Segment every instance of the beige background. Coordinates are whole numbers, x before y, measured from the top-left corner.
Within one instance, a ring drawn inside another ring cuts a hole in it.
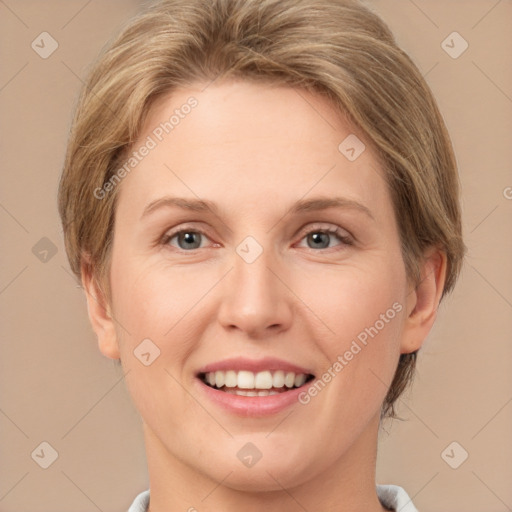
[[[139,1],[122,0],[0,0],[0,97],[2,157],[0,212],[2,240],[0,285],[1,329],[0,386],[0,512],[126,511],[137,493],[147,488],[148,480],[140,420],[124,387],[121,370],[99,353],[87,316],[84,296],[68,269],[56,207],[56,193],[73,106],[85,72],[115,29],[137,11]],[[510,141],[512,130],[512,4],[511,0],[374,0],[369,1],[390,25],[401,45],[410,53],[433,89],[453,138],[463,186],[464,230],[469,253],[455,292],[441,307],[440,316],[421,353],[418,373],[412,391],[401,401],[400,412],[406,420],[387,423],[381,437],[377,482],[403,485],[421,512],[502,512],[512,509],[512,262],[512,145]],[[60,46],[48,59],[42,59],[30,46],[42,31],[49,32]],[[469,43],[469,48],[455,60],[441,48],[441,42],[455,30]],[[42,469],[30,455],[45,440],[58,452],[58,459],[47,469]],[[455,470],[444,461],[441,453],[454,441],[460,444],[446,458],[455,464],[466,450],[470,457]],[[58,251],[43,263],[31,250],[49,248],[48,238]]]

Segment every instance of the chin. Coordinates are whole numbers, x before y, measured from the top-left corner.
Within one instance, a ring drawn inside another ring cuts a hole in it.
[[[258,464],[252,468],[236,467],[231,469],[232,473],[223,481],[223,485],[235,490],[246,492],[253,492],[257,493],[264,492],[281,491],[285,488],[291,488],[300,485],[309,479],[305,471],[299,470],[293,461],[287,460],[285,466],[272,464],[263,465],[261,459]],[[218,475],[218,481],[225,477],[227,473],[223,475]],[[310,469],[307,474],[311,474]]]
[[[274,449],[268,439],[264,440],[267,433],[261,435],[262,440],[259,444],[256,436],[252,436],[254,443],[250,441],[244,442],[237,440],[235,449],[223,451],[224,455],[221,462],[213,453],[211,458],[217,462],[208,465],[207,472],[212,479],[218,482],[223,481],[223,485],[236,490],[247,492],[263,492],[280,491],[284,488],[294,487],[303,483],[311,478],[312,470],[312,464],[315,459],[310,460],[304,457],[308,454],[300,449],[303,443],[290,443],[289,447],[281,445]],[[216,470],[214,475],[211,471],[213,466]],[[228,451],[230,456],[226,457]],[[218,457],[223,457],[219,453]]]

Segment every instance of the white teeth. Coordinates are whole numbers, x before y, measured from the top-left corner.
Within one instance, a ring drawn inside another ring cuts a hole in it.
[[[227,371],[225,374],[225,383],[224,381],[225,386],[230,388],[238,386],[237,385],[237,373],[234,371]]]
[[[304,374],[299,374],[295,376],[294,383],[295,387],[299,387],[303,385],[305,383],[306,379],[306,375]]]
[[[204,379],[207,383],[218,388],[225,387],[224,391],[239,394],[245,396],[265,396],[278,393],[279,392],[271,389],[273,388],[290,388],[302,386],[306,381],[307,375],[302,373],[296,374],[293,372],[285,372],[281,370],[273,371],[268,370],[255,373],[250,371],[239,371],[229,370],[227,371],[218,371],[206,373]],[[241,390],[258,390],[249,393]]]
[[[206,374],[206,378],[209,385],[214,386],[216,383],[215,372],[210,372]]]
[[[280,394],[280,392],[272,390],[251,391],[236,389],[237,390],[228,388],[228,389],[223,390],[227,393],[242,396],[266,396]]]
[[[273,387],[283,387],[285,382],[285,376],[283,371],[281,370],[277,370],[273,375]]]
[[[220,388],[220,387],[224,386],[225,376],[224,372],[220,371],[216,371],[215,374],[215,383],[216,387]]]
[[[295,378],[295,374],[292,372],[288,372],[285,377],[285,386],[289,388],[292,388],[294,385]]]
[[[273,386],[273,380],[272,375],[270,371],[265,371],[257,373],[254,382],[254,387],[258,389],[271,389]]]
[[[238,371],[238,376],[237,383],[239,388],[246,389],[253,389],[255,388],[254,384],[255,378],[254,373],[253,373],[249,371],[240,371],[239,373]]]

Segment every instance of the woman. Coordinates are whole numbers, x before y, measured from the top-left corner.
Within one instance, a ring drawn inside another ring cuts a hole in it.
[[[394,404],[413,376],[416,355],[433,324],[440,301],[456,282],[465,249],[461,234],[458,176],[451,143],[433,96],[416,67],[397,45],[385,23],[357,1],[344,0],[169,0],[155,3],[126,27],[98,60],[82,92],[75,117],[59,191],[59,207],[70,265],[86,289],[89,314],[102,354],[121,362],[132,399],[143,420],[150,488],[137,496],[129,511],[331,510],[412,512],[416,509],[403,487],[375,484],[377,438],[381,420],[395,415]]]

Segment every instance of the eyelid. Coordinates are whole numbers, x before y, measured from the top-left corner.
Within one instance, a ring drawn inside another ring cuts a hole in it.
[[[298,231],[294,238],[300,236],[298,242],[302,241],[303,238],[309,234],[316,231],[321,232],[326,232],[335,235],[345,245],[353,245],[355,242],[355,237],[347,230],[337,225],[324,222],[309,222]],[[180,233],[188,231],[198,233],[210,239],[211,239],[206,229],[200,228],[190,224],[184,224],[166,231],[160,239],[160,243],[164,245],[169,245],[169,240],[173,238]],[[177,248],[178,251],[188,252],[192,252],[201,248],[192,249],[187,251]],[[320,251],[325,250],[332,249],[334,248],[329,248],[325,249],[319,249]],[[316,252],[319,250],[312,249]],[[346,232],[346,236],[342,234]]]
[[[168,245],[169,240],[173,238],[177,235],[183,232],[190,232],[199,233],[210,239],[210,237],[206,229],[201,228],[185,223],[186,224],[181,224],[175,228],[172,228],[164,232],[164,234],[159,238],[159,242],[164,245]],[[194,249],[189,251],[184,251],[185,252],[191,252],[198,249]],[[183,250],[178,248],[176,250]]]
[[[326,222],[322,222],[318,222],[308,223],[304,227],[300,229],[297,236],[303,234],[305,235],[315,231],[323,231],[328,232],[332,234],[336,234],[341,238],[349,238],[350,240],[355,241],[355,237],[346,229],[334,224]],[[346,232],[346,236],[342,235]]]
[[[297,243],[298,245],[304,240],[306,236],[312,233],[319,232],[326,233],[337,238],[340,243],[332,247],[329,247],[317,249],[309,247],[301,247],[309,252],[328,254],[337,253],[355,245],[356,240],[349,231],[337,225],[330,225],[326,227],[325,225],[318,225],[318,223],[314,223],[299,231],[299,239]]]

